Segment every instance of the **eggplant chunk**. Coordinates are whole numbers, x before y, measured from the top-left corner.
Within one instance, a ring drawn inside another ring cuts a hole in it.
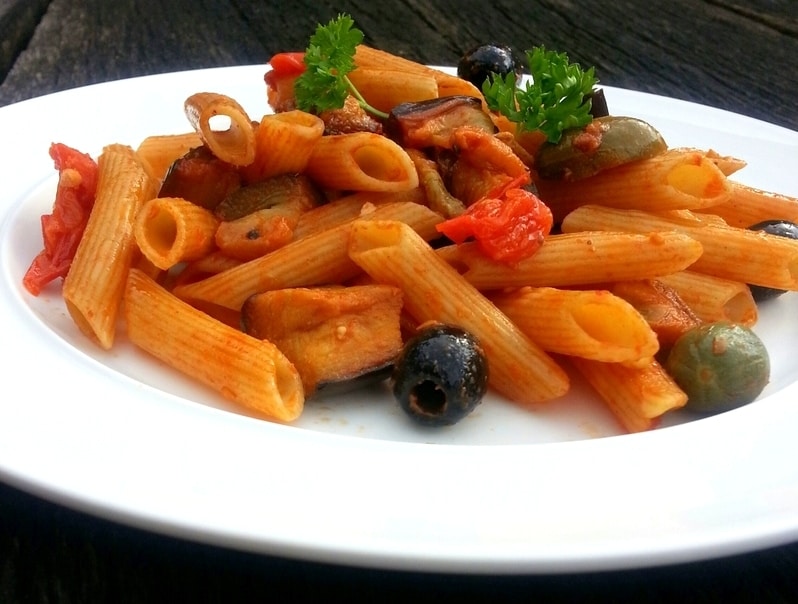
[[[451,136],[454,131],[463,126],[470,126],[494,133],[495,127],[489,115],[483,111],[481,100],[475,97],[460,95],[454,95],[424,101],[401,103],[391,111],[385,125],[386,134],[402,146],[417,149],[432,147],[450,148],[452,144]]]
[[[541,178],[553,180],[576,180],[588,177],[610,168],[655,156],[667,150],[667,144],[659,132],[647,122],[636,118],[620,116],[608,116],[595,119],[585,128],[566,131],[558,144],[546,143],[538,150],[535,160],[535,168]]]
[[[320,385],[355,379],[392,364],[402,347],[400,320],[402,301],[401,290],[392,286],[372,284],[346,287],[291,288],[255,294],[246,301],[241,312],[243,330],[255,337],[268,340],[275,344],[295,366],[300,375],[307,397],[316,392]]]
[[[217,158],[213,154],[207,147],[203,146],[193,149],[173,162],[162,184],[158,197],[180,197],[212,211],[226,197],[241,186],[242,180],[236,167]]]

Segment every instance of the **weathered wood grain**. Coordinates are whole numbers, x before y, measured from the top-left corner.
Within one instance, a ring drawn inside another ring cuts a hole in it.
[[[19,54],[28,43],[50,0],[1,0],[0,5],[0,82],[4,79],[10,68]]]

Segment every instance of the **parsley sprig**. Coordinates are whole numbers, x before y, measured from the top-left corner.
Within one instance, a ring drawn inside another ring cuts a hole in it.
[[[585,71],[577,63],[570,63],[567,54],[547,50],[542,45],[525,52],[531,78],[523,86],[517,86],[515,73],[510,73],[503,77],[499,75],[491,76],[484,84],[482,90],[489,108],[499,112],[518,124],[520,129],[529,131],[540,130],[545,134],[549,142],[557,143],[566,129],[587,125],[592,119],[590,112],[591,106],[590,95],[597,81],[592,67]]]
[[[340,14],[326,25],[319,24],[310,39],[304,57],[306,69],[297,79],[294,86],[297,107],[302,110],[315,113],[343,107],[347,96],[353,95],[365,110],[379,117],[386,118],[386,114],[369,105],[351,81],[348,75],[356,67],[354,59],[356,48],[364,39],[364,33],[354,26],[354,20],[347,14]]]

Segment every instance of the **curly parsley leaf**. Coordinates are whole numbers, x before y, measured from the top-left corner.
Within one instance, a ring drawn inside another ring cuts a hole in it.
[[[593,67],[585,71],[576,63],[570,63],[567,54],[550,51],[541,46],[527,51],[526,57],[531,78],[522,86],[517,86],[515,74],[511,73],[503,77],[497,75],[490,78],[483,85],[483,93],[490,109],[500,112],[510,120],[517,123],[522,130],[541,130],[546,136],[548,141],[555,143],[559,141],[565,129],[587,125],[592,119],[590,112],[591,106],[590,96],[597,81]]]
[[[362,43],[364,36],[363,32],[354,26],[354,20],[348,15],[340,13],[337,18],[332,20],[326,25],[319,24],[315,32],[310,38],[304,57],[306,69],[296,80],[294,90],[298,109],[310,112],[320,112],[343,107],[348,95],[353,95],[365,110],[381,117],[388,117],[369,105],[363,98],[349,79],[348,74],[356,67],[354,59],[357,46]]]

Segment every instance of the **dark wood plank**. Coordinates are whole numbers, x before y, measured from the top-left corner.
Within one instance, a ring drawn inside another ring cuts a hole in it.
[[[5,78],[16,58],[28,43],[50,0],[3,0],[0,4],[0,83]]]

